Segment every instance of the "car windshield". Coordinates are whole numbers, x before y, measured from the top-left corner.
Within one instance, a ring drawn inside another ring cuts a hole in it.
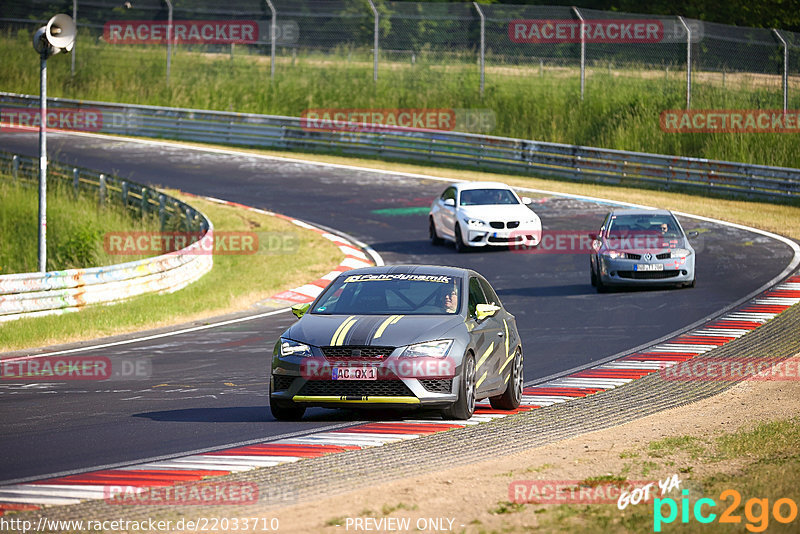
[[[312,310],[312,314],[337,315],[343,314],[350,315],[433,315],[456,314],[459,308],[460,299],[459,278],[443,275],[396,273],[379,274],[343,275],[338,278],[328,287]]]
[[[608,227],[607,236],[611,238],[620,238],[632,236],[651,236],[667,238],[674,238],[683,237],[676,220],[671,215],[663,214],[636,214],[634,215],[617,215],[612,217]]]
[[[460,195],[460,206],[489,205],[498,205],[519,204],[518,200],[511,190],[504,189],[472,189],[462,191]]]

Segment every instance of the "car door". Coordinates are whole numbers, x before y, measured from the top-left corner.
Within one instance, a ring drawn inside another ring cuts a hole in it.
[[[481,398],[481,392],[493,392],[502,386],[502,379],[499,375],[500,359],[504,355],[505,339],[504,341],[505,331],[500,313],[482,320],[478,320],[476,310],[478,304],[490,304],[485,294],[480,279],[474,275],[469,278],[468,326],[471,330],[474,342],[476,370],[476,389],[478,393],[478,398]]]

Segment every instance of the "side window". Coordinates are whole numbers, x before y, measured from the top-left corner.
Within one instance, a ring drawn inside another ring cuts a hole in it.
[[[469,314],[472,318],[476,316],[476,309],[478,304],[487,304],[486,298],[477,277],[470,277],[469,288]]]
[[[442,193],[441,198],[443,201],[448,199],[452,199],[455,200],[456,192],[455,193],[455,188],[451,187],[449,187]]]
[[[483,290],[485,296],[488,301],[488,304],[492,304],[498,306],[502,306],[498,296],[489,283],[485,279],[481,278],[479,280],[480,285]]]

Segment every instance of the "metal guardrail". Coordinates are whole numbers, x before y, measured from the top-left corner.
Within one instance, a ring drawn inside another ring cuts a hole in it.
[[[200,278],[212,268],[214,258],[202,248],[213,238],[213,225],[201,212],[181,201],[144,185],[86,169],[50,162],[48,168],[48,180],[63,180],[76,191],[95,188],[100,202],[119,202],[124,206],[146,213],[158,213],[162,230],[166,227],[199,233],[202,237],[187,247],[171,253],[115,265],[82,269],[73,269],[43,273],[20,273],[0,276],[0,323],[24,317],[31,317],[76,311],[89,304],[108,303],[148,293],[173,292]],[[14,181],[37,178],[38,160],[0,151],[0,167],[8,171]]]
[[[363,125],[349,123],[324,129],[314,129],[313,124],[301,118],[58,99],[52,99],[47,102],[50,113],[57,114],[60,108],[97,117],[90,130],[104,133],[291,150],[325,151],[351,155],[388,157],[416,162],[468,166],[486,170],[512,172],[579,181],[678,190],[690,190],[707,194],[728,194],[766,200],[800,200],[800,169],[776,167],[685,157],[614,150],[456,132],[369,126],[366,132]],[[15,123],[9,113],[38,107],[38,97],[0,92],[0,121]]]

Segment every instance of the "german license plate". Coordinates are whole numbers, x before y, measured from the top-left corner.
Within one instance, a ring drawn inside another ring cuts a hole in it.
[[[664,264],[637,264],[633,267],[635,271],[664,271]]]
[[[334,367],[332,370],[332,380],[377,380],[377,368],[370,366],[362,366],[360,367]]]

